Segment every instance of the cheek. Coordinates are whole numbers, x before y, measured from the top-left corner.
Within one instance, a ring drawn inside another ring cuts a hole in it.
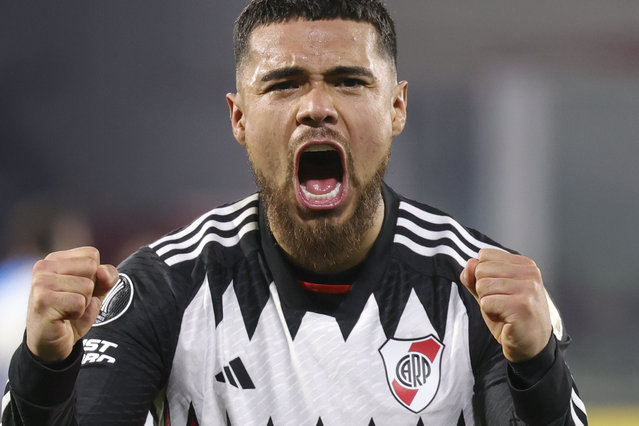
[[[381,164],[386,161],[390,148],[390,138],[383,140],[379,139],[379,134],[377,140],[371,134],[370,137],[358,138],[358,143],[352,146],[353,166],[355,170],[352,171],[360,182],[366,182],[377,172]]]
[[[358,118],[352,127],[352,131],[356,136],[354,140],[353,149],[358,151],[358,154],[364,158],[373,158],[383,156],[389,148],[392,138],[392,123],[388,111],[379,109],[367,108],[361,110]]]
[[[273,184],[280,186],[286,182],[288,152],[287,151],[287,144],[283,142],[281,136],[272,131],[262,128],[257,129],[247,126],[246,137],[246,147],[252,167],[257,172],[267,179]]]

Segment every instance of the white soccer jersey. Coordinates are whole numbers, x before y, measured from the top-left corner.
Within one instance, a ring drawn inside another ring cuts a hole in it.
[[[56,406],[45,414],[33,408],[44,401],[26,397],[39,378],[12,385],[3,425],[19,424],[17,416],[65,420],[57,424],[121,424],[142,424],[150,406],[159,425],[363,426],[380,425],[512,425],[527,424],[580,425],[588,422],[563,357],[567,336],[554,336],[545,352],[554,360],[535,385],[522,390],[509,382],[513,372],[483,321],[475,300],[457,279],[467,260],[484,247],[500,246],[432,208],[403,198],[384,186],[385,216],[383,228],[367,259],[359,268],[350,291],[334,306],[321,303],[301,285],[267,228],[257,193],[231,205],[211,211],[189,225],[136,252],[120,266],[121,280],[105,301],[97,323],[84,340],[84,355],[76,347],[75,362],[58,368],[58,382],[65,382]],[[23,346],[12,371],[37,368]]]

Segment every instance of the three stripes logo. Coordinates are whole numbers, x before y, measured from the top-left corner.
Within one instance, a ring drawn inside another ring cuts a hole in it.
[[[229,366],[224,366],[222,370],[215,377],[218,382],[227,383],[235,387],[243,389],[255,389],[255,386],[250,377],[244,365],[239,357],[237,357],[229,362]]]

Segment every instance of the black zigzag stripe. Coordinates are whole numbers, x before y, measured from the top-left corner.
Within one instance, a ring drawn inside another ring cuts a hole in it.
[[[320,416],[315,426],[324,426],[324,424]],[[422,421],[421,416],[415,426],[425,426],[424,422]],[[269,418],[268,422],[266,426],[275,426],[272,420],[273,419],[269,417]],[[376,426],[376,424],[373,418],[371,418],[369,423],[368,426]],[[228,418],[228,412],[227,414],[227,426],[231,425],[230,421]],[[463,420],[463,414],[462,416],[462,421],[461,425],[464,425]],[[458,425],[459,426],[459,422]]]
[[[186,426],[199,426],[199,422],[196,416],[194,408],[192,402],[189,407],[187,422]]]
[[[269,288],[269,282],[267,282],[261,268],[261,255],[256,251],[249,255],[246,259],[236,264],[234,274],[235,278],[234,283],[234,289],[240,308],[249,339],[252,339],[258,324],[260,316],[270,297]],[[215,301],[221,303],[221,297]],[[220,314],[224,314],[220,305]]]

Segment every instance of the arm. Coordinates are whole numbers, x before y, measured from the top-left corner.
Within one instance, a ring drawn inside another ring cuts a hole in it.
[[[482,365],[478,369],[476,376],[474,405],[479,425],[491,425],[495,424],[512,426],[537,425],[550,426],[573,425],[588,425],[587,416],[569,369],[564,360],[564,355],[567,341],[558,341],[553,334],[547,346],[536,358],[520,363],[511,363],[504,359],[500,346],[495,345],[482,361]]]
[[[520,419],[531,425],[587,425],[585,410],[578,396],[570,371],[564,360],[564,351],[568,343],[567,339],[563,340],[553,332],[548,298],[538,269],[531,259],[497,250],[481,250],[477,259],[471,259],[461,275],[462,282],[477,300],[483,320],[497,342],[488,345],[477,373],[476,389],[477,411],[487,424],[523,424]]]
[[[120,316],[117,321],[107,322],[92,328],[74,342],[71,353],[62,360],[44,360],[30,349],[28,342],[32,327],[27,326],[27,338],[13,357],[10,372],[9,392],[5,398],[7,405],[3,410],[2,425],[82,425],[123,424],[143,424],[147,412],[162,386],[166,371],[167,360],[158,348],[161,344],[159,336],[169,335],[163,330],[157,330],[165,325],[151,322],[145,303],[144,290],[138,291],[128,310],[123,311],[132,294],[117,290],[125,285],[123,275],[104,304],[98,323],[109,313],[109,306],[115,307]],[[147,280],[159,283],[161,272],[144,272],[153,267],[145,257],[135,265],[135,261],[123,264],[120,268],[133,276],[138,272],[141,281]],[[34,271],[34,293],[42,291],[35,288],[39,285]],[[157,300],[147,295],[146,299],[159,304]],[[33,319],[33,303],[29,313]],[[51,281],[65,280],[59,277]]]

